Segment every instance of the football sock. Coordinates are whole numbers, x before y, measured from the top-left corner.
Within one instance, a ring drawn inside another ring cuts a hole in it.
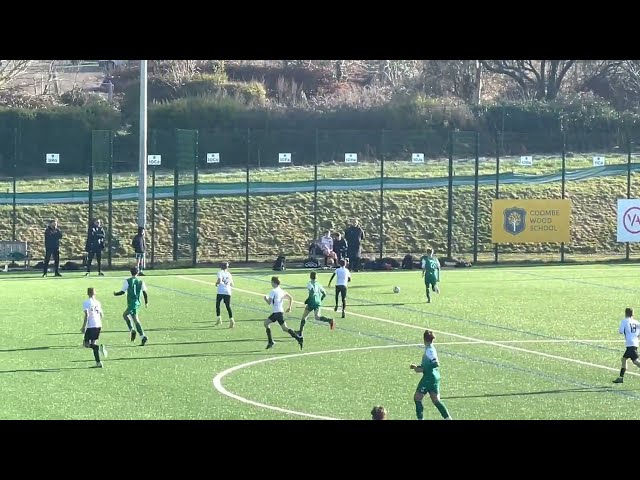
[[[268,336],[268,341],[269,343],[273,343],[272,337],[272,333],[270,328],[266,328],[267,338]]]
[[[626,368],[621,368],[620,373],[620,377],[623,378],[626,371]]]
[[[422,401],[415,401],[416,415],[417,419],[419,420],[423,420],[423,413],[424,409]]]
[[[300,324],[299,331],[301,336],[302,336],[305,324],[306,324],[306,319],[302,319]]]
[[[287,331],[288,334],[292,337],[298,339],[299,337],[299,335],[290,328]]]
[[[127,325],[129,331],[131,331],[133,329],[130,318],[129,317],[125,317],[124,319]]]
[[[139,321],[135,321],[135,324],[136,330],[141,337],[145,336],[143,328],[140,322]]]
[[[430,291],[428,285],[426,289],[427,300],[428,300],[432,299],[430,297]]]
[[[446,407],[441,401],[437,401],[435,404],[436,407],[440,413],[443,418],[446,418],[450,416]]]
[[[96,363],[100,363],[99,346],[96,344],[92,344],[91,347],[93,351],[94,356]]]
[[[329,323],[331,322],[331,318],[325,317],[326,316],[321,316],[320,315],[319,320],[323,322]]]

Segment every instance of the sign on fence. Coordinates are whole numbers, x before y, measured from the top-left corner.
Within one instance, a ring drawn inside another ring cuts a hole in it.
[[[160,166],[161,164],[161,155],[148,155],[148,162],[147,162],[149,166]]]
[[[291,164],[291,153],[279,153],[279,163],[282,164]]]
[[[412,163],[424,163],[424,154],[422,153],[413,153],[412,156]]]
[[[604,166],[605,164],[605,157],[603,156],[593,156],[593,166],[596,167]]]
[[[345,163],[357,163],[357,153],[345,153]]]
[[[531,156],[521,156],[520,159],[520,165],[523,166],[532,166],[533,164],[533,157]]]
[[[618,199],[617,208],[617,242],[640,242],[640,199]]]
[[[47,153],[46,156],[46,163],[49,164],[59,164],[60,162],[60,155],[55,153]]]
[[[208,164],[215,164],[220,163],[220,154],[218,153],[207,153],[206,158],[207,165]]]
[[[513,199],[493,199],[492,204],[492,243],[535,243],[550,242],[555,243],[570,242],[570,227],[571,201],[567,199],[537,199],[533,200]]]

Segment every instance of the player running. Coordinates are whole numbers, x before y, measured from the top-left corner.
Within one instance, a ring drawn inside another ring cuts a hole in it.
[[[272,289],[269,294],[264,296],[265,302],[272,306],[272,314],[263,322],[266,330],[268,341],[267,349],[272,348],[275,343],[272,338],[271,323],[278,322],[283,331],[287,332],[290,336],[296,339],[301,349],[303,348],[303,338],[287,326],[284,316],[285,311],[283,304],[286,298],[289,302],[286,313],[290,313],[293,300],[292,296],[280,288],[280,279],[276,276],[272,276],[271,281]]]
[[[637,336],[640,336],[640,322],[639,322],[633,318],[633,308],[625,308],[625,317],[622,321],[619,328],[619,333],[625,336],[625,341],[626,349],[622,357],[620,376],[612,383],[623,383],[627,365],[627,360],[630,359],[636,366],[640,367],[640,362],[638,352],[639,341]]]
[[[103,368],[103,364],[100,358],[100,351],[106,359],[108,353],[104,344],[98,346],[96,343],[99,338],[102,326],[103,312],[101,304],[96,298],[94,288],[87,288],[88,299],[83,302],[84,319],[81,331],[84,335],[84,340],[83,344],[85,348],[92,348],[96,363],[92,368]]]
[[[326,295],[326,291],[317,280],[317,272],[310,272],[310,280],[307,284],[308,296],[304,303],[305,303],[305,309],[301,321],[298,334],[302,338],[305,324],[310,312],[313,311],[315,320],[318,321],[329,323],[330,329],[333,330],[335,326],[335,321],[331,318],[325,317],[320,315],[321,303],[324,299]]]
[[[437,353],[433,343],[436,338],[432,331],[426,330],[423,335],[424,343],[426,347],[420,366],[411,363],[410,368],[417,373],[422,373],[423,376],[417,387],[414,397],[416,412],[416,416],[418,420],[423,420],[423,411],[424,409],[422,401],[426,393],[428,393],[433,403],[446,421],[452,419],[446,407],[440,400],[439,392],[440,388],[440,380],[439,363]]]
[[[342,313],[341,318],[345,318],[347,290],[347,286],[351,279],[351,275],[349,270],[346,266],[346,261],[342,258],[339,263],[340,266],[334,271],[328,283],[329,288],[334,277],[337,277],[335,289],[335,304],[334,311],[338,311],[338,300],[340,294],[342,303]]]
[[[127,307],[123,314],[124,319],[130,332],[130,340],[134,341],[136,337],[136,331],[141,337],[141,347],[147,343],[148,339],[138,318],[138,310],[141,306],[140,295],[144,295],[145,307],[148,308],[148,297],[145,282],[138,278],[139,272],[138,267],[133,267],[130,271],[132,276],[124,281],[121,291],[114,292],[114,296],[119,296],[127,293]],[[131,321],[132,319],[136,327],[134,331]]]
[[[434,292],[439,294],[440,290],[437,284],[440,282],[440,265],[439,260],[435,257],[433,248],[429,248],[426,255],[421,258],[422,276],[425,281],[427,303],[431,303],[430,287]]]

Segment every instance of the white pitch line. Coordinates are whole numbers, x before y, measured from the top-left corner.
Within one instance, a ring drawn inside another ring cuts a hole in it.
[[[431,329],[434,332],[453,337],[484,344],[521,352],[537,355],[544,357],[596,368],[619,373],[619,369],[602,365],[575,359],[527,349],[493,341],[484,340],[472,337],[447,332],[439,330]],[[395,321],[353,312],[349,312],[349,315],[405,327],[424,331],[425,327]],[[183,276],[176,276],[178,278],[210,285],[215,285],[215,283]],[[264,294],[234,287],[234,290],[245,293],[263,297]],[[640,376],[638,373],[627,371],[627,375]],[[303,304],[303,302],[295,301],[294,299],[294,303]]]
[[[325,420],[339,420],[338,418],[316,415],[282,408],[250,400],[228,391],[224,387],[221,382],[224,377],[231,373],[254,365],[273,361],[298,357],[325,354],[365,350],[391,348],[414,347],[422,346],[419,344],[404,344],[402,345],[388,345],[361,347],[357,347],[320,351],[309,352],[280,356],[265,358],[244,363],[230,368],[216,375],[213,380],[214,388],[222,394],[229,397],[244,403],[263,408],[272,410],[283,413],[310,418]]]

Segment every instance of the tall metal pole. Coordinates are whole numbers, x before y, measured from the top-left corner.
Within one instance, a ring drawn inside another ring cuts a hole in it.
[[[140,124],[139,163],[139,181],[138,204],[138,227],[146,227],[147,179],[147,60],[140,60]]]

